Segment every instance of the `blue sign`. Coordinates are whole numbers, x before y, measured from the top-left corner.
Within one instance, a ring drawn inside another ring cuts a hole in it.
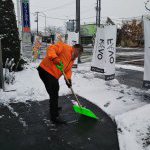
[[[23,0],[22,5],[23,21],[23,32],[30,32],[30,19],[29,6],[29,1],[27,0]]]

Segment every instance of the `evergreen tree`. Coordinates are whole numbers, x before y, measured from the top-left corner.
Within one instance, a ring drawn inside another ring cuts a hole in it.
[[[18,61],[19,61],[20,55],[20,44],[19,35],[17,27],[16,17],[14,7],[14,2],[13,4],[12,0],[0,0],[0,36],[3,36],[2,43],[3,60],[3,64],[5,64],[6,58],[14,58],[15,60],[16,65]]]

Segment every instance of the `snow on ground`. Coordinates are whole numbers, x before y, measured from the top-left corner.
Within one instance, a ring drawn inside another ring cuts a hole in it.
[[[120,147],[121,150],[150,150],[150,116],[149,118],[150,110],[150,104],[137,109],[128,112],[118,116],[117,115],[115,119],[117,123],[117,125],[119,130],[118,135]]]
[[[138,49],[137,48],[126,47],[122,47],[120,46],[116,48],[119,49],[124,50],[128,50],[132,51],[133,49],[133,51],[137,50]],[[138,48],[139,51],[140,49],[140,51],[143,50],[142,48]]]
[[[5,87],[7,91],[12,90],[12,89],[17,91],[11,92],[2,92],[0,98],[0,102],[6,103],[13,102],[26,102],[26,100],[43,100],[47,98],[48,98],[48,96],[44,88],[44,86],[41,80],[39,80],[38,72],[37,72],[36,68],[38,65],[38,63],[31,63],[31,65],[25,67],[28,67],[24,70],[20,72],[16,73],[16,80],[14,85],[6,85]]]
[[[119,62],[119,64],[123,64],[128,63],[142,61],[140,62],[144,62],[144,59],[135,59],[131,60],[123,61]]]
[[[131,88],[127,88],[127,86],[119,84],[117,80],[116,79],[112,81],[106,81],[102,79],[101,80],[102,75],[90,71],[90,63],[85,63],[80,65],[79,65],[78,69],[74,71],[72,80],[73,84],[73,87],[76,93],[86,98],[100,107],[112,117],[113,120],[116,115],[117,115],[146,104],[146,103],[141,101],[140,99],[141,97],[136,95],[135,93],[143,92],[140,90],[142,89]],[[44,85],[40,79],[37,71],[36,68],[38,66],[39,62],[35,63],[30,63],[32,64],[26,67],[28,68],[20,72],[16,73],[16,81],[14,85],[13,86],[9,86],[10,89],[16,89],[16,91],[14,92],[1,92],[1,94],[0,101],[4,103],[15,102],[25,102],[28,100],[33,100],[37,101],[44,100],[49,98],[44,86]],[[60,82],[60,95],[65,95],[70,93],[70,91],[67,87],[66,85],[63,77],[61,77]]]
[[[139,56],[144,55],[144,52],[120,52],[115,54],[117,54],[117,56]]]
[[[120,68],[132,70],[144,72],[144,68],[142,67],[141,67],[130,65],[126,64],[128,65],[116,64],[116,68]]]
[[[78,69],[74,69],[73,78],[72,77],[73,88],[76,93],[81,96],[87,99],[98,106],[106,112],[113,120],[116,118],[117,123],[120,129],[123,131],[121,135],[119,133],[119,138],[121,142],[121,150],[130,150],[132,150],[128,148],[131,145],[126,141],[126,135],[130,135],[133,142],[131,143],[136,144],[141,140],[142,136],[138,136],[136,133],[136,124],[138,114],[140,123],[140,116],[145,115],[145,119],[147,117],[147,120],[150,120],[150,117],[149,117],[144,114],[148,114],[148,106],[150,111],[150,105],[145,106],[147,103],[141,100],[141,93],[145,93],[150,91],[145,91],[141,89],[134,88],[130,88],[125,85],[120,84],[116,79],[112,81],[108,81],[102,80],[103,76],[97,73],[90,72],[90,63],[84,63],[79,65]],[[17,115],[10,107],[9,103],[14,102],[25,102],[28,100],[41,101],[49,98],[46,92],[44,85],[40,79],[36,67],[38,66],[39,62],[35,63],[25,66],[27,67],[23,71],[16,73],[16,80],[14,85],[6,86],[6,90],[13,89],[17,91],[11,92],[4,92],[0,91],[0,103],[7,105],[11,112]],[[61,77],[60,82],[60,91],[59,95],[65,95],[71,93],[69,89],[68,89],[66,85],[63,77]],[[139,126],[138,131],[145,137],[148,127],[148,122],[141,121],[141,130]],[[143,108],[147,108],[147,110],[145,113],[143,109],[141,114],[139,110],[135,113],[130,113],[130,111],[140,107],[144,106]],[[132,69],[141,70],[137,67],[117,65],[117,67],[122,67],[128,69]],[[129,111],[130,117],[134,119],[128,119],[128,115],[123,114]],[[20,118],[20,122],[26,126],[25,122]],[[130,124],[132,128],[130,129],[134,132],[129,132]],[[124,144],[127,148],[128,149],[124,149]],[[135,150],[140,150],[139,148]],[[127,128],[123,128],[126,127],[127,125]],[[139,141],[138,140],[139,137]]]
[[[90,63],[87,63],[83,65],[80,65],[78,70],[74,73],[73,82],[73,86],[76,92],[80,95],[86,98],[92,102],[97,105],[102,109],[108,114],[110,115],[113,120],[116,115],[117,115],[144,105],[146,104],[145,102],[141,101],[141,97],[139,93],[139,95],[136,93],[146,92],[139,89],[133,88],[129,88],[125,85],[121,85],[116,79],[112,81],[105,81],[100,77],[103,76],[97,73],[94,73],[90,71]]]

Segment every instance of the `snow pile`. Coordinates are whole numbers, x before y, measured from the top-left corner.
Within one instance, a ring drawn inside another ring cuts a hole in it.
[[[0,101],[4,103],[15,102],[26,102],[26,100],[43,100],[48,98],[48,96],[45,90],[45,88],[42,82],[39,78],[38,73],[36,69],[36,68],[38,65],[38,63],[30,63],[32,64],[26,67],[28,68],[20,72],[16,73],[16,80],[14,85],[6,85],[6,91],[12,90],[12,89],[16,91],[12,92],[4,92],[0,93]]]
[[[135,110],[128,112],[118,116],[115,118],[118,128],[119,132],[118,133],[120,148],[120,150],[150,150],[150,116],[149,118],[150,110],[150,104],[145,106],[144,106]]]

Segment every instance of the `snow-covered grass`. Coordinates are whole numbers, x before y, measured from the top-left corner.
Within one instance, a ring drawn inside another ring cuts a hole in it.
[[[131,149],[130,146],[139,145],[142,147],[142,138],[146,138],[147,134],[146,134],[149,128],[147,123],[150,123],[150,119],[149,115],[148,107],[150,111],[150,105],[145,106],[147,103],[141,100],[142,98],[142,93],[150,92],[135,88],[130,88],[125,85],[120,84],[116,79],[111,81],[106,81],[102,79],[102,75],[90,71],[90,63],[83,63],[78,66],[78,69],[74,69],[72,80],[73,86],[74,91],[79,95],[87,99],[98,106],[102,109],[114,120],[116,119],[118,126],[122,132],[118,133],[119,137],[120,149],[123,150],[132,150],[136,148]],[[36,67],[39,65],[40,61],[36,63],[31,63],[25,67],[27,68],[20,72],[16,73],[16,80],[14,85],[5,86],[7,90],[12,89],[17,90],[13,92],[6,92],[0,91],[0,103],[2,103],[10,108],[11,112],[17,115],[17,113],[13,111],[9,104],[11,102],[25,102],[28,100],[37,101],[41,101],[49,98],[44,86],[44,85],[40,79]],[[59,95],[65,95],[71,93],[65,84],[64,77],[60,77],[60,90]],[[116,65],[119,67],[128,69],[141,70],[138,67]],[[20,118],[20,122],[26,126],[25,122]],[[131,144],[126,140],[130,139],[132,142]],[[143,107],[137,111],[135,109],[140,108],[138,107]],[[138,127],[138,123],[135,121],[139,121],[140,125]],[[138,133],[143,134],[140,137]],[[142,149],[135,149],[138,150],[144,150]],[[143,121],[148,119],[149,121]],[[142,118],[144,119],[142,122]],[[128,139],[126,138],[130,136]],[[148,146],[145,147],[148,148]]]

